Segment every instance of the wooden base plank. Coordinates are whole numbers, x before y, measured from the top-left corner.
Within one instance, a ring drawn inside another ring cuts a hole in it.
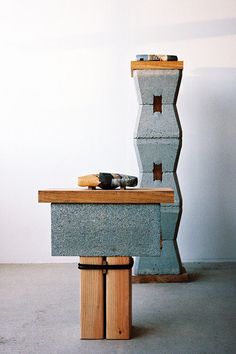
[[[190,279],[189,275],[183,267],[183,271],[179,274],[175,274],[155,275],[133,275],[132,278],[132,282],[133,284],[142,283],[171,283],[186,282],[190,281]]]
[[[82,270],[80,273],[81,280],[80,285],[80,327],[81,325],[80,338],[83,339],[104,339],[104,282],[103,277],[102,270]],[[95,264],[102,265],[103,257],[80,257],[80,263],[85,264]]]
[[[132,319],[132,296],[131,269],[129,270],[108,270],[106,277],[106,339],[130,339],[131,335]],[[129,264],[130,260],[130,257],[107,257],[107,261],[109,265],[114,264]]]

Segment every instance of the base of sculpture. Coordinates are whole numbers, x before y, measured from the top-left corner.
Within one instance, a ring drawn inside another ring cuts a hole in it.
[[[185,268],[182,268],[182,272],[179,274],[159,274],[137,275],[133,275],[132,278],[132,282],[133,284],[140,283],[175,283],[188,282],[190,281],[190,277],[188,273],[186,272]]]

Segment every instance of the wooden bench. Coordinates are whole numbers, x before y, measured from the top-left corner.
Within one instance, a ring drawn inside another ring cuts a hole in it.
[[[174,191],[168,188],[146,189],[135,189],[122,190],[89,190],[85,189],[67,190],[47,190],[39,191],[39,202],[51,203],[51,214],[52,256],[80,256],[81,279],[80,288],[80,305],[81,339],[127,339],[131,338],[132,314],[132,287],[131,278],[132,256],[156,256],[160,254],[161,231],[160,226],[160,203],[174,203]]]

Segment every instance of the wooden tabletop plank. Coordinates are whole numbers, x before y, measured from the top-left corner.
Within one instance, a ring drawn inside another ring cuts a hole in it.
[[[136,70],[156,70],[160,69],[169,70],[182,70],[184,62],[182,61],[131,61],[131,75],[133,78],[133,71]]]
[[[38,201],[42,203],[80,203],[113,204],[149,204],[170,203],[174,203],[174,193],[173,189],[169,188],[157,188],[143,189],[133,188],[135,189],[117,190],[104,190],[100,189],[94,190],[85,189],[63,190],[40,190],[38,193]]]

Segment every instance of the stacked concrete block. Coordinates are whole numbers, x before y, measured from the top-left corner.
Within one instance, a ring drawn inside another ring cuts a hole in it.
[[[153,170],[154,165],[162,164],[162,172],[165,173],[172,172],[175,170],[176,160],[180,147],[180,142],[178,138],[168,139],[163,138],[161,139],[152,139],[145,138],[141,139],[136,139],[136,146],[139,154],[137,155],[139,167],[140,171],[144,173],[148,173]]]
[[[141,105],[139,107],[138,117],[135,132],[135,137],[140,136],[144,138],[161,138],[168,137],[179,138],[181,132],[181,128],[179,123],[178,114],[176,108],[173,104],[168,104],[162,105],[162,112],[153,112],[153,104],[147,104]]]
[[[77,204],[51,203],[52,256],[120,256],[141,255],[158,256],[160,253],[160,204]]]
[[[174,70],[156,69],[154,70],[134,70],[133,74],[138,97],[139,109],[137,121],[135,129],[134,137],[136,152],[140,173],[140,187],[170,187],[174,189],[175,197],[174,204],[169,204],[161,205],[161,252],[160,256],[150,257],[140,257],[136,258],[134,269],[134,274],[181,274],[182,266],[176,239],[182,211],[182,200],[176,172],[179,156],[182,144],[182,132],[176,105],[177,98],[182,75],[182,70]]]
[[[139,104],[144,105],[153,105],[153,96],[162,96],[162,103],[166,105],[176,103],[177,95],[177,88],[179,84],[180,74],[180,70],[162,70],[135,70],[134,75],[135,83],[137,91],[138,99]]]

